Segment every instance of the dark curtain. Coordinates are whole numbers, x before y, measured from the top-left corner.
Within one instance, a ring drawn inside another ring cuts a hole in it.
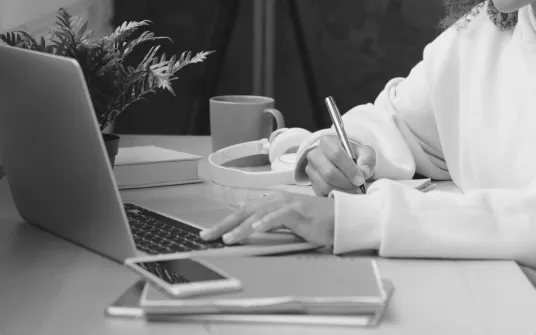
[[[424,46],[438,36],[437,24],[442,15],[441,0],[329,0],[294,0],[296,11],[293,16],[289,0],[276,0],[276,42],[275,91],[276,107],[282,111],[289,127],[302,127],[312,130],[329,126],[329,117],[323,105],[323,97],[330,95],[334,96],[342,113],[356,105],[374,101],[389,79],[407,74],[421,59]],[[252,0],[116,0],[114,25],[126,21],[149,19],[155,23],[151,28],[158,34],[170,37],[175,43],[165,43],[165,51],[169,54],[185,51],[216,50],[203,64],[188,67],[179,73],[180,79],[174,83],[176,98],[165,92],[150,96],[148,101],[135,105],[118,119],[115,130],[119,133],[158,134],[188,134],[209,135],[208,97],[221,94],[252,94]],[[298,17],[314,75],[314,83],[304,73],[303,63],[304,55],[300,55],[293,22]],[[316,96],[311,96],[308,85],[315,85]],[[314,112],[323,114],[315,118]]]

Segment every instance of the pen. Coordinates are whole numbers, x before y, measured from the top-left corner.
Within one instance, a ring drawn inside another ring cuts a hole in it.
[[[357,157],[349,141],[345,132],[341,116],[333,98],[334,97],[329,96],[325,100],[326,105],[335,128],[337,132],[339,138],[343,147],[353,161],[357,164]],[[359,187],[362,193],[366,195],[366,189],[365,184],[360,185]]]

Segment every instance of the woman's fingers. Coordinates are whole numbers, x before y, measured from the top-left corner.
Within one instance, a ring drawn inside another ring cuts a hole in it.
[[[267,232],[279,228],[285,227],[289,229],[295,234],[301,237],[304,237],[310,235],[310,228],[294,218],[293,214],[301,215],[297,211],[294,203],[287,203],[279,208],[271,208],[267,206],[258,209],[257,212],[252,215],[239,225],[235,227],[232,231],[222,236],[225,244],[233,244],[245,239],[255,232]]]
[[[348,181],[348,188],[342,188],[336,187],[332,185],[327,184],[326,182],[312,164],[307,164],[305,170],[311,181],[311,185],[316,195],[320,196],[327,197],[332,190],[336,190],[348,193],[357,193],[358,188]]]
[[[327,184],[333,187],[341,189],[351,189],[358,185],[353,184],[345,175],[330,159],[322,150],[317,148],[310,151],[307,155],[308,164],[312,165],[312,167],[316,170],[323,181]],[[357,170],[357,168],[353,162],[352,163]]]
[[[354,147],[356,151],[358,158],[357,163],[366,180],[371,177],[372,173],[376,166],[376,155],[375,151],[371,146],[365,145],[356,144]]]
[[[230,231],[236,227],[249,217],[254,213],[256,208],[257,204],[253,202],[254,203],[249,203],[239,208],[239,209],[228,216],[221,222],[217,224],[211,228],[207,230],[200,232],[200,237],[208,241],[213,240],[219,238],[224,234]]]
[[[292,216],[295,214],[300,215],[292,205],[287,205],[287,206],[278,210],[268,213],[260,218],[261,219],[253,223],[252,227],[255,232],[266,232],[283,226],[291,230],[296,235],[302,238],[307,238],[307,236],[311,235],[311,226],[310,222],[306,223],[295,219],[296,215]]]
[[[204,239],[213,239],[223,235],[224,242],[228,244],[236,243],[248,237],[256,231],[264,232],[284,227],[290,229],[293,233],[310,242],[323,245],[333,243],[333,235],[334,213],[333,200],[311,196],[294,194],[286,192],[275,192],[266,198],[249,203],[239,210],[226,218],[212,229],[201,234]]]
[[[260,217],[258,216],[281,207],[286,201],[286,196],[280,192],[273,192],[258,200],[247,203],[236,211],[227,217],[221,222],[211,228],[200,233],[201,238],[208,240],[213,240],[219,238],[228,233],[240,227],[237,233],[226,235],[227,243],[235,243],[241,239],[243,235],[249,232],[241,230],[251,225],[255,221]],[[246,221],[248,225],[241,227]]]
[[[346,178],[355,186],[360,186],[366,181],[360,169],[344,149],[338,138],[333,136],[325,136],[320,142],[318,147],[325,156]]]
[[[279,228],[283,226],[282,222],[288,222],[288,220],[284,220],[285,216],[289,215],[290,209],[287,207],[285,207],[272,212],[271,212],[259,217],[259,219],[254,222],[251,227],[255,232],[267,232]]]
[[[237,225],[230,231],[224,234],[222,237],[225,244],[234,244],[239,242],[252,234],[253,230],[252,225],[256,222],[260,220],[265,213],[267,213],[267,209],[265,205],[265,207],[261,207],[257,209],[257,211]]]
[[[310,162],[306,165],[305,171],[311,181],[311,185],[314,191],[317,196],[326,196],[330,193],[330,189],[331,189],[329,186],[323,179]]]

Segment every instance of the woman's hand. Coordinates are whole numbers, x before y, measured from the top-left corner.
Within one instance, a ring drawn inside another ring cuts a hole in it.
[[[358,186],[364,184],[367,179],[371,177],[376,165],[376,157],[374,149],[370,146],[351,143],[358,158],[357,166],[343,148],[337,136],[325,136],[320,140],[319,145],[307,154],[308,163],[305,170],[311,181],[313,189],[317,195],[326,197],[333,190],[337,190],[349,193],[356,193],[360,192]]]
[[[297,235],[309,242],[321,245],[332,245],[334,237],[334,199],[290,193],[285,191],[275,191],[260,199],[246,204],[232,214],[225,218],[222,222],[208,230],[201,232],[201,237],[206,240],[213,240],[223,236],[223,241],[227,244],[237,243],[246,238],[254,232],[265,232],[279,228],[287,228]]]

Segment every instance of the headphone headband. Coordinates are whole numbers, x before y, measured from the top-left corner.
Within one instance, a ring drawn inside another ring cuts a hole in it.
[[[255,172],[239,170],[235,168],[222,166],[222,164],[241,158],[261,154],[268,154],[270,144],[267,139],[262,139],[257,141],[248,142],[227,147],[210,154],[208,159],[211,169],[212,179],[216,184],[233,187],[254,189],[259,188],[264,188],[279,184],[294,184],[293,171],[273,172]]]
[[[255,141],[247,142],[238,144],[221,149],[209,155],[209,163],[219,166],[229,162],[237,159],[260,154],[268,154],[269,148],[269,143],[267,139],[263,139]]]
[[[294,157],[296,152],[305,139],[311,135],[309,131],[299,128],[285,129],[274,130],[269,140],[265,139],[237,144],[219,150],[209,155],[208,161],[209,161],[213,182],[221,185],[234,187],[255,189],[284,184],[295,184],[294,174],[294,164],[290,163]],[[256,172],[240,170],[236,168],[223,166],[226,163],[237,159],[261,154],[268,155],[272,166],[272,171],[260,172]]]

